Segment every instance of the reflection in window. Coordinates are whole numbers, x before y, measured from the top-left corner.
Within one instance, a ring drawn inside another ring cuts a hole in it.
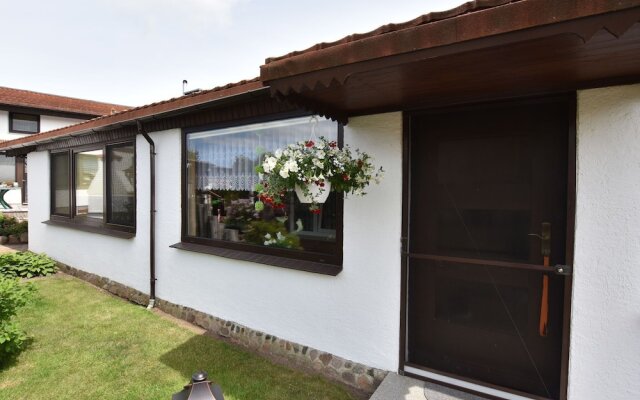
[[[266,206],[262,212],[256,212],[254,207],[255,197],[254,187],[260,180],[255,168],[262,160],[262,154],[284,148],[289,144],[310,138],[312,129],[309,118],[304,117],[187,134],[187,211],[186,234],[191,237],[241,243],[264,247],[311,251],[322,254],[335,252],[336,242],[337,196],[332,193],[317,215],[312,214],[306,205],[300,204],[294,193],[289,195],[288,208],[276,209]],[[330,120],[322,120],[313,127],[315,137],[323,136],[330,140],[337,140],[338,125]]]
[[[118,225],[133,226],[135,222],[135,167],[134,148],[133,144],[126,144],[108,147],[109,167],[109,182],[110,195],[108,203],[109,222]]]
[[[104,160],[104,153],[102,149],[75,153],[75,160],[76,215],[84,215],[91,218],[99,219],[103,219],[104,191],[103,178]]]
[[[52,214],[59,215],[69,216],[71,211],[70,202],[70,195],[69,191],[70,187],[69,176],[69,154],[66,150],[65,152],[56,153],[52,153],[51,158],[51,163],[52,185],[53,190],[52,195]]]

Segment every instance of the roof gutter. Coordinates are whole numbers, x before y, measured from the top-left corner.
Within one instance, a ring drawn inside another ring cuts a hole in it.
[[[151,138],[144,128],[143,123],[137,119],[136,123],[138,132],[145,138],[149,145],[150,153],[150,224],[149,222],[150,236],[149,251],[150,257],[149,266],[150,278],[149,303],[146,309],[152,309],[155,305],[155,285],[156,281],[155,260],[155,215],[156,211],[155,206],[155,194],[156,196],[155,184],[156,180],[155,167],[156,159],[155,143]]]

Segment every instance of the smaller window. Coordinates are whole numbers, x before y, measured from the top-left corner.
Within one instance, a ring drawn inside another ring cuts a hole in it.
[[[9,131],[17,133],[39,133],[40,129],[40,116],[36,115],[19,113],[10,113],[9,122]]]
[[[135,232],[136,214],[135,145],[131,142],[103,144],[99,147],[85,147],[51,152],[51,215],[55,221],[76,226],[84,225],[103,231]]]
[[[104,154],[103,149],[92,150],[75,153],[75,201],[76,206],[75,215],[96,219],[103,219],[104,191]]]
[[[109,223],[124,226],[135,226],[135,149],[133,144],[129,143],[107,146],[107,163],[108,171],[107,179],[108,191],[107,210]]]
[[[71,213],[70,180],[69,170],[70,166],[69,159],[69,152],[67,151],[52,153],[51,156],[51,182],[52,190],[51,195],[52,207],[51,214],[70,217]]]

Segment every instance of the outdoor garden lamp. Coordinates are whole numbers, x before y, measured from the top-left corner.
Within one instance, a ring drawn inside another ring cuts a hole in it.
[[[173,395],[171,400],[224,400],[224,398],[221,387],[213,383],[207,379],[208,377],[207,373],[203,371],[200,371],[193,374],[191,381],[188,385],[185,386],[183,390]]]

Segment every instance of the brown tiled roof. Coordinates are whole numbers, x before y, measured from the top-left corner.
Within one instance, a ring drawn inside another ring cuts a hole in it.
[[[16,106],[80,114],[84,114],[88,116],[99,116],[109,114],[113,112],[122,111],[130,107],[121,105],[100,102],[43,93],[5,87],[0,87],[0,104],[12,106]]]
[[[349,75],[331,76],[329,70],[341,68],[344,72],[348,66],[363,67],[365,62],[378,60],[388,57],[414,54],[429,51],[444,53],[455,50],[452,45],[471,43],[482,45],[478,40],[549,26],[640,7],[640,0],[475,0],[448,11],[427,14],[405,23],[386,25],[368,33],[348,36],[333,43],[321,43],[303,51],[293,52],[281,57],[268,58],[261,67],[261,79],[275,91],[286,95],[291,90],[298,91],[299,87],[314,88],[319,84],[326,86],[335,81],[342,84]],[[317,79],[319,75],[311,73],[322,71],[322,79]],[[287,82],[274,82],[294,77]],[[582,39],[589,36],[587,31],[586,36],[579,34]],[[284,87],[288,84],[297,86]]]
[[[117,125],[130,124],[138,120],[204,104],[225,98],[257,90],[264,87],[259,78],[250,79],[217,87],[146,105],[121,111],[110,115],[106,115],[65,127],[0,143],[0,150],[28,146],[43,141],[100,129],[105,129]]]
[[[512,3],[519,2],[525,0],[476,0],[469,1],[454,8],[445,11],[433,12],[426,14],[420,16],[407,22],[386,24],[369,32],[358,34],[353,34],[333,42],[324,42],[316,44],[304,50],[292,52],[282,56],[266,58],[265,64],[290,58],[307,53],[332,47],[373,37],[392,33],[403,30],[460,16],[466,14],[472,13]]]

